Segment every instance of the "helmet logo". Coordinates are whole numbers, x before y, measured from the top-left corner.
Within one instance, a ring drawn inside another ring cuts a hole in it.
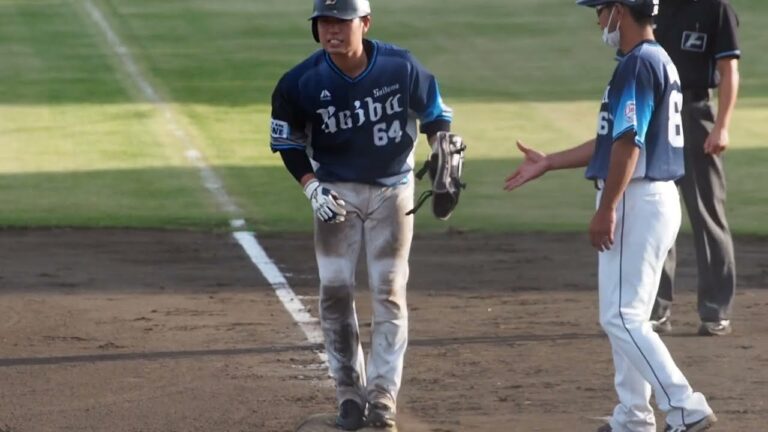
[[[325,0],[325,5],[335,5],[337,0]]]

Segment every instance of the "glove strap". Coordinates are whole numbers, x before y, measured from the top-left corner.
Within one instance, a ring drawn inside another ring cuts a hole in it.
[[[306,196],[309,200],[312,200],[317,190],[320,186],[320,182],[316,179],[313,179],[308,182],[304,186],[303,190]]]
[[[415,173],[415,177],[419,180],[421,180],[426,173],[428,172],[431,167],[431,158],[430,158],[425,161],[425,162],[423,166],[419,171]]]
[[[433,191],[431,189],[425,191],[420,195],[414,208],[407,212],[405,215],[410,215],[415,214],[426,201],[433,195]]]

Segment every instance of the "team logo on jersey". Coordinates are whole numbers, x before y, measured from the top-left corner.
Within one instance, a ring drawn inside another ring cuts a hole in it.
[[[325,5],[335,5],[337,1],[338,0],[326,0],[325,3]]]
[[[271,136],[274,138],[280,138],[287,139],[289,134],[289,126],[287,122],[275,119],[271,119]]]
[[[320,96],[320,100],[324,101],[328,101],[331,100],[331,96],[330,92],[326,89],[325,89],[321,92]]]
[[[681,44],[681,49],[688,51],[700,52],[704,52],[706,48],[708,34],[704,33],[691,31],[685,31],[683,34]]]
[[[388,97],[386,101],[382,103],[374,101],[373,97],[366,97],[362,101],[358,100],[353,102],[354,110],[339,110],[333,105],[315,111],[322,117],[322,122],[321,129],[327,133],[335,133],[340,129],[344,130],[360,126],[367,121],[376,122],[385,114],[390,116],[396,113],[404,111],[402,104],[402,94],[398,94]]]
[[[625,106],[624,113],[626,123],[631,124],[636,124],[636,106],[634,101],[628,101]]]

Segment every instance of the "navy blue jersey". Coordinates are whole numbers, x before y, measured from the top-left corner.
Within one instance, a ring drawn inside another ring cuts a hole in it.
[[[321,181],[355,182],[391,186],[406,180],[414,165],[414,148],[418,134],[416,121],[420,121],[421,132],[432,134],[449,127],[452,116],[451,110],[443,103],[435,77],[419,63],[407,50],[380,42],[365,40],[369,59],[366,70],[353,80],[336,67],[328,54],[320,50],[286,73],[277,84],[272,98],[271,148],[274,152],[289,149],[306,150],[312,162],[316,177]]]
[[[681,113],[683,97],[678,72],[668,55],[660,45],[651,41],[644,41],[619,60],[603,98],[599,115],[595,151],[585,173],[588,179],[607,179],[611,150],[614,142],[627,133],[634,135],[634,141],[641,151],[632,178],[644,178],[654,180],[676,180],[684,175],[682,118]]]

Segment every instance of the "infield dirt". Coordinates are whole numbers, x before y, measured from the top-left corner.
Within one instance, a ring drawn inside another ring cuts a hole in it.
[[[229,234],[170,231],[83,230],[0,230],[0,432],[90,431],[291,431],[308,415],[333,411],[333,391],[318,357],[264,279]],[[609,344],[597,323],[596,256],[583,235],[505,234],[489,235],[451,233],[415,236],[409,288],[410,340],[399,407],[403,420],[400,431],[593,431],[615,405]],[[768,376],[768,239],[737,238],[739,288],[734,311],[734,335],[722,338],[695,337],[698,320],[695,311],[695,271],[690,238],[683,236],[680,242],[679,294],[674,311],[673,332],[663,338],[696,390],[706,393],[720,419],[717,431],[761,430],[768,415],[765,390]],[[310,234],[267,235],[258,238],[305,304],[316,314],[317,277]],[[368,338],[370,311],[364,267],[360,267],[357,305],[364,339]]]

